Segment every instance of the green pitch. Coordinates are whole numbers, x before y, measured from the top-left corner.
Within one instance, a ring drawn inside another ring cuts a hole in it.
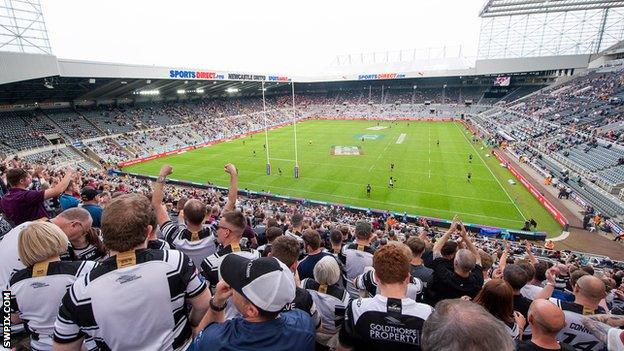
[[[538,230],[545,230],[552,236],[560,235],[561,228],[521,184],[511,185],[506,181],[513,178],[509,171],[501,167],[495,157],[486,157],[490,150],[482,149],[482,143],[473,144],[469,133],[461,124],[448,122],[322,121],[314,120],[297,124],[298,152],[300,179],[294,179],[295,151],[293,126],[268,131],[268,141],[272,172],[268,177],[265,172],[266,154],[264,149],[265,137],[263,133],[127,167],[123,171],[156,176],[162,164],[172,164],[174,172],[171,178],[202,183],[210,182],[223,186],[228,186],[228,175],[222,170],[225,163],[232,162],[239,170],[239,188],[378,209],[449,219],[458,214],[464,222],[520,229],[526,218],[534,218],[538,223]],[[372,188],[370,199],[366,193],[366,187],[370,183]],[[395,180],[394,188],[388,188],[391,175]],[[472,177],[469,183],[466,175],[470,172]],[[392,162],[395,170],[389,169]],[[470,153],[473,157],[469,163]]]

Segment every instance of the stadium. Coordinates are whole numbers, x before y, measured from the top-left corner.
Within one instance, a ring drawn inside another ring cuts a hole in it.
[[[144,194],[151,202],[160,229],[154,235],[173,249],[181,238],[166,231],[159,209],[162,202],[166,217],[178,218],[182,226],[190,217],[185,203],[200,201],[204,215],[196,232],[188,225],[189,241],[205,246],[203,234],[210,227],[213,246],[225,246],[216,229],[233,220],[223,214],[231,206],[241,211],[252,234],[234,245],[240,250],[254,250],[267,243],[268,219],[275,219],[287,234],[299,227],[303,261],[310,250],[305,234],[309,230],[318,232],[323,246],[332,251],[330,232],[343,228],[356,235],[360,221],[372,224],[375,239],[369,243],[375,249],[428,232],[433,247],[461,224],[484,255],[496,256],[492,270],[504,265],[509,249],[520,260],[535,256],[553,266],[568,265],[560,273],[591,266],[604,281],[622,282],[624,223],[624,2],[579,0],[549,1],[488,0],[481,6],[479,43],[475,61],[447,51],[422,56],[418,50],[337,56],[333,69],[319,75],[221,70],[217,68],[140,65],[59,58],[52,53],[39,0],[9,0],[0,11],[0,235],[11,233],[36,216],[27,217],[28,205],[15,212],[1,200],[13,190],[11,170],[19,169],[32,180],[23,189],[49,192],[64,184],[56,196],[45,195],[45,217],[58,218],[66,208],[83,207],[96,196],[105,213],[99,235],[106,245],[105,217],[108,205],[124,194]],[[101,349],[123,349],[101,326],[91,335],[88,326],[80,332]],[[206,266],[214,250],[194,263],[218,296]],[[33,350],[63,341],[57,321],[48,345],[39,341],[29,344]],[[316,338],[316,349],[331,349],[344,341],[340,331],[340,342]],[[177,342],[184,332],[177,331],[171,349],[186,349],[191,343]],[[472,246],[463,235],[456,241],[467,250]],[[153,344],[145,344],[135,349],[159,349]],[[108,248],[101,259],[120,251]],[[14,324],[14,336],[23,335]],[[181,245],[179,250],[196,261]]]

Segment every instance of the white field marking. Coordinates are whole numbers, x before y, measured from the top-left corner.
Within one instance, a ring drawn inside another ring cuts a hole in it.
[[[392,142],[392,140],[390,140],[385,147],[381,153],[380,152],[377,158],[370,167],[368,171],[369,172],[373,171],[372,170],[378,162],[382,155],[385,153]]]
[[[428,173],[430,173],[428,175],[430,179],[431,177],[431,171],[430,168]]]
[[[405,133],[401,133],[396,142],[396,144],[402,144],[406,137],[406,134]]]
[[[428,125],[428,162],[430,167],[431,161],[431,140],[430,135],[431,137],[430,129],[430,125]],[[430,170],[429,172],[429,178],[430,176]]]
[[[408,171],[403,169],[395,172],[398,174],[405,174],[424,175],[428,175],[428,172]],[[460,179],[465,180],[464,176],[457,176],[446,174],[436,174],[437,177],[453,179]],[[305,164],[332,167],[336,167],[336,164],[331,164],[316,162],[306,161]],[[361,170],[365,170],[365,167],[361,167],[349,165],[340,165],[341,168],[347,168]],[[474,177],[471,179],[478,180],[484,182],[497,182],[489,178],[484,178]],[[256,163],[243,161],[237,161],[237,164],[242,165],[256,165]],[[402,160],[421,160],[419,159],[403,158]],[[464,164],[463,162],[446,162],[447,163]],[[486,167],[485,165],[472,164],[473,166]],[[446,163],[441,161],[431,161],[436,163]],[[289,160],[283,159],[281,160],[287,161],[294,162],[294,160]],[[276,160],[275,158],[271,158],[271,160]],[[429,173],[431,170],[429,168]]]
[[[464,137],[468,143],[469,144],[470,144],[474,151],[479,157],[494,178],[505,193],[518,212],[523,218],[526,222],[526,218],[519,208],[516,203],[511,197],[507,191],[490,168],[471,142],[470,142],[466,136],[461,130],[457,124],[454,125],[460,130],[460,132]]]
[[[366,128],[368,130],[382,130],[388,128],[384,126],[375,126]]]
[[[401,204],[391,202],[374,200],[362,198],[347,196],[338,195],[334,194],[310,191],[292,188],[283,187],[271,185],[253,183],[251,182],[242,182],[240,183],[256,186],[262,188],[272,188],[285,190],[290,191],[297,191],[305,193],[328,196],[353,200],[365,200],[371,202],[383,204],[387,205],[400,206],[443,212],[448,213],[452,215],[457,214],[468,215],[478,217],[487,218],[516,223],[524,223],[524,221],[510,219],[463,212],[452,211],[415,205]]]
[[[566,231],[562,231],[562,233],[558,236],[554,238],[550,238],[549,240],[554,241],[562,241],[568,238],[570,232]]]
[[[510,203],[507,201],[503,201],[487,199],[466,196],[452,195],[433,192],[422,191],[410,189],[403,188],[399,188],[395,187],[396,190],[413,193],[421,194],[434,195],[444,197],[463,199],[479,201],[484,202],[488,202],[506,204]],[[365,187],[367,184],[362,183],[343,181],[321,178],[306,176],[305,179],[310,180],[320,181],[341,184],[347,184],[354,185],[358,187]],[[254,174],[265,175],[265,173],[251,170],[246,170],[245,173],[250,173]],[[385,184],[370,183],[373,185],[381,187]],[[189,173],[195,173],[193,172],[186,172]],[[296,188],[291,190],[297,190]]]

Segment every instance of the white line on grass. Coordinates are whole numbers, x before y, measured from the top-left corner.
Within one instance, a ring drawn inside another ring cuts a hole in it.
[[[406,138],[406,134],[405,133],[401,133],[396,142],[396,144],[402,144],[403,142]]]
[[[293,159],[289,159],[275,158],[271,157],[270,160],[286,161],[291,162],[295,162],[295,160]]]
[[[283,187],[271,185],[253,183],[251,182],[241,182],[242,184],[246,184],[255,186],[266,189],[267,188],[272,188],[285,190],[290,191],[297,191],[312,194],[329,196],[338,198],[342,198],[354,200],[365,200],[369,202],[378,203],[389,205],[423,209],[431,211],[437,211],[451,214],[452,215],[457,214],[468,215],[478,217],[487,218],[510,222],[519,223],[524,223],[524,221],[515,220],[506,218],[502,218],[491,216],[477,214],[464,212],[453,211],[435,208],[413,205],[393,203],[394,202],[381,201],[369,199],[325,193],[292,188]]]
[[[445,197],[479,201],[484,202],[488,202],[505,204],[509,204],[509,202],[496,200],[486,199],[466,196],[454,195],[432,192],[402,188],[395,187],[394,190],[420,194],[433,195],[443,197]],[[362,188],[366,186],[366,183],[361,183],[328,179],[306,176],[302,179],[317,181],[328,182],[340,184],[347,184],[357,186],[358,188]],[[263,175],[266,173],[250,170],[245,170],[245,173],[249,173]],[[371,183],[374,187],[375,186],[383,187],[383,184]],[[185,173],[191,174],[195,172],[190,171]]]
[[[466,136],[461,130],[457,124],[454,124],[466,140],[471,146],[475,152],[486,166],[486,167],[492,175],[507,196],[518,212],[526,222],[526,218],[527,219],[519,208],[516,203],[511,197],[503,185],[490,168],[471,142],[470,142]]]
[[[431,178],[431,168],[430,170],[431,164],[431,137],[430,139],[431,134],[430,130],[430,126],[428,123],[428,156],[429,174],[429,178]]]
[[[392,138],[387,144],[383,150],[378,156],[374,163],[371,166],[368,171],[369,172],[373,171],[372,170],[375,166],[383,154],[385,153],[392,142]]]

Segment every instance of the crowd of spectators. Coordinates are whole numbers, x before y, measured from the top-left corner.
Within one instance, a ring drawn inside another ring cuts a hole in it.
[[[230,164],[223,166],[231,181],[227,191],[186,188],[167,184],[167,177],[176,171],[165,165],[154,182],[119,176],[101,171],[52,170],[14,158],[2,164],[0,208],[5,229],[0,244],[0,282],[10,293],[14,338],[31,349],[79,350],[84,347],[91,349],[235,350],[348,350],[462,350],[621,350],[624,319],[624,271],[618,266],[590,263],[585,257],[533,247],[530,243],[514,243],[480,237],[468,232],[458,217],[454,218],[450,228],[437,228],[423,219],[411,224],[400,218],[350,211],[334,206],[314,206],[238,196],[237,168]]]
[[[10,318],[13,339],[26,349],[41,350],[469,350],[624,350],[624,268],[609,261],[597,262],[580,255],[478,236],[469,232],[457,216],[448,228],[438,228],[424,218],[415,223],[388,215],[352,211],[336,206],[307,205],[239,195],[237,169],[232,163],[223,166],[231,181],[226,191],[173,186],[166,182],[175,169],[164,165],[155,181],[120,176],[102,169],[79,171],[53,168],[44,157],[14,158],[0,163],[0,285],[10,292]],[[263,128],[265,116],[260,100],[243,98],[113,108],[93,122],[111,135],[115,126],[128,128],[115,139],[87,145],[111,162],[234,136]],[[298,97],[306,112],[296,111],[297,118],[317,117],[393,118],[427,114],[434,118],[479,112],[480,108],[455,105],[436,106],[393,104],[368,104],[364,91]],[[571,114],[585,113],[621,90],[622,76],[596,72],[524,102],[513,107],[517,112],[540,118],[557,113],[561,122]],[[528,124],[528,119],[514,125],[531,143],[537,134],[550,139],[544,145],[552,153],[578,144],[576,139],[558,129],[552,130],[543,124]],[[267,118],[270,125],[277,125],[293,119],[289,96],[269,97]],[[410,92],[390,92],[381,101],[409,99]],[[511,115],[491,116],[500,124],[517,123]],[[598,115],[617,121],[602,104]],[[420,99],[434,92],[418,91]],[[116,143],[134,154],[128,155]]]
[[[623,121],[624,111],[623,99],[624,95],[624,77],[622,68],[614,70],[594,70],[562,84],[545,89],[527,98],[508,104],[513,110],[530,116],[555,122],[559,124],[568,126],[577,131],[588,133],[594,133],[615,142],[622,142],[621,138],[624,127],[620,125],[613,128],[604,128]]]

